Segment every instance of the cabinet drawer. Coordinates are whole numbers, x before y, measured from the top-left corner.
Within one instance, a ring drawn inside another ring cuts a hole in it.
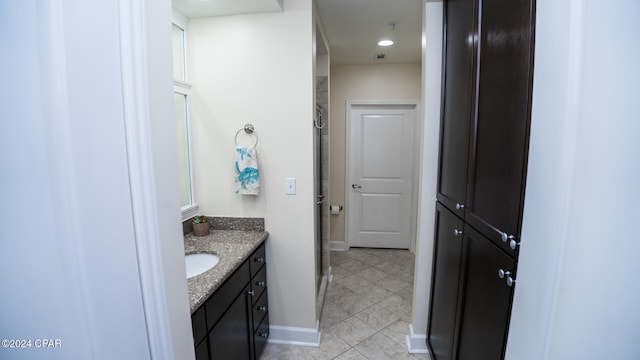
[[[253,303],[255,304],[258,300],[264,291],[267,287],[266,266],[263,266],[256,276],[251,281],[252,286],[252,290],[254,291]]]
[[[254,331],[256,331],[260,323],[264,317],[268,312],[268,295],[266,290],[263,293],[253,306],[253,317]]]
[[[195,313],[191,316],[192,322],[192,327],[194,342],[194,344],[197,344],[206,336],[207,332],[205,313],[205,309],[203,305],[197,309]]]
[[[245,261],[212,295],[205,303],[205,308],[207,328],[210,329],[215,325],[223,314],[224,314],[228,307],[245,287],[250,280],[249,267],[248,261]]]
[[[251,256],[249,260],[251,269],[251,276],[253,277],[260,269],[266,262],[265,249],[265,245],[263,242],[263,244],[259,246],[256,250]]]
[[[263,352],[268,340],[269,334],[269,319],[267,314],[264,318],[254,335],[254,351],[255,359],[259,359]]]

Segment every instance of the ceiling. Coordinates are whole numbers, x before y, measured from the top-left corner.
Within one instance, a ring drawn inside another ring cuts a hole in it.
[[[182,14],[188,18],[194,18],[231,15],[255,13],[274,12],[281,12],[283,9],[283,0],[172,0],[172,6]]]
[[[355,64],[390,63],[421,63],[422,0],[317,0],[321,20],[325,28],[331,56],[331,64]],[[385,37],[395,41],[394,45],[387,47],[378,47],[377,42]],[[387,57],[382,61],[375,60],[376,54],[385,53]],[[395,30],[388,23],[396,23]]]
[[[413,63],[421,63],[422,0],[316,0],[321,21],[324,26],[333,64]],[[172,0],[173,7],[188,18],[268,12],[286,11],[286,0]],[[380,47],[376,43],[383,38],[390,39],[396,43],[389,47]],[[380,54],[384,54],[384,58],[380,59]],[[395,22],[395,27],[389,24]]]

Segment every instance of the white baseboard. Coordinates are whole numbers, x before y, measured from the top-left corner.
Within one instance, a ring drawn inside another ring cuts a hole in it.
[[[291,345],[319,347],[321,336],[319,328],[319,320],[316,323],[316,328],[307,328],[293,327],[270,325],[269,330],[269,336],[268,343]]]
[[[426,344],[426,334],[415,334],[412,326],[410,323],[409,328],[409,332],[410,334],[406,336],[406,339],[408,348],[408,352],[414,354],[429,354]]]
[[[348,248],[346,242],[342,241],[330,241],[330,250],[333,251],[344,251],[348,250]]]

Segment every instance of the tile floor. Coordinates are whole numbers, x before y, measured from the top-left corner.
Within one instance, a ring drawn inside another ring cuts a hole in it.
[[[414,255],[406,250],[353,248],[344,252],[331,252],[332,280],[328,287],[320,323],[322,337],[320,347],[310,347],[268,344],[261,359],[266,360],[282,360],[286,359],[299,360],[370,360],[413,359],[430,360],[427,354],[407,354],[406,337],[411,320],[414,262]]]

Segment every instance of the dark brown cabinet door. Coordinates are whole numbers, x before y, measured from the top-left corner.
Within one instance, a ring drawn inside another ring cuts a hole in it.
[[[439,203],[436,208],[436,225],[434,251],[434,258],[430,312],[427,341],[434,360],[446,360],[453,359],[453,352],[455,344],[456,320],[458,309],[458,303],[462,249],[462,241],[463,221]]]
[[[246,294],[250,289],[249,284],[244,289],[214,327],[209,334],[209,347],[211,354],[211,359],[220,360],[229,360],[250,359],[252,346],[252,331],[249,318],[250,300]]]
[[[458,353],[457,360],[498,360],[503,359],[510,312],[513,287],[507,284],[507,277],[513,278],[512,274],[515,264],[513,258],[507,254],[479,233],[470,228],[465,230],[464,241],[464,250],[466,261],[464,286],[462,290],[464,298],[460,322]],[[500,270],[504,271],[502,279],[499,275]]]
[[[464,204],[466,197],[470,125],[474,115],[475,91],[475,45],[477,2],[473,0],[453,0],[445,2],[445,50],[443,84],[443,107],[442,113],[438,188],[437,199],[460,216],[464,216],[464,210],[460,205]]]
[[[520,221],[522,212],[528,141],[532,81],[533,7],[531,0],[482,0],[480,35],[477,119],[472,136],[471,155],[467,193],[465,220],[511,254],[516,253],[509,247],[509,241],[501,242],[502,234],[517,236],[520,231]]]

